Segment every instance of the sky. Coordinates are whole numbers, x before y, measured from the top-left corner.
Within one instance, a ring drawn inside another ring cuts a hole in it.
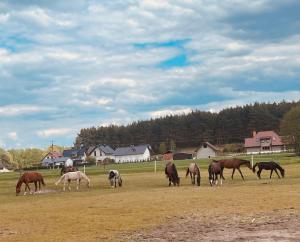
[[[93,1],[75,0],[70,1],[24,0],[0,0],[0,147],[7,149],[12,148],[28,148],[32,147],[45,148],[53,142],[58,145],[72,146],[80,129],[96,126],[115,124],[128,124],[134,121],[164,116],[168,114],[182,114],[197,110],[217,112],[225,108],[260,102],[296,101],[300,99],[300,0],[254,0],[250,1],[232,0],[114,0]]]

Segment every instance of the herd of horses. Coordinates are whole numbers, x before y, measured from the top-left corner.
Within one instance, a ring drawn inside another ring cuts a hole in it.
[[[252,168],[250,161],[246,160],[233,158],[233,159],[214,160],[209,164],[208,169],[209,181],[211,186],[217,185],[220,177],[220,184],[225,179],[223,175],[224,168],[233,169],[231,179],[237,169],[244,181],[244,177],[240,169],[240,166],[245,166],[252,170],[255,174],[255,168],[258,167],[257,175],[260,180],[262,170],[270,170],[270,180],[274,170],[279,178],[283,177],[284,179],[285,171],[278,163],[273,161],[267,162],[258,162]],[[71,181],[75,180],[77,185],[75,189],[79,190],[81,180],[85,180],[87,182],[87,186],[90,187],[90,180],[85,173],[81,172],[75,167],[63,167],[61,171],[61,176],[55,184],[56,186],[63,181],[63,190],[65,191],[67,182],[68,184],[68,189],[71,190],[70,183]],[[42,175],[37,172],[25,172],[19,179],[16,186],[16,195],[19,195],[21,191],[21,187],[24,182],[25,186],[25,190],[24,195],[27,195],[27,189],[31,195],[31,192],[29,185],[30,183],[34,183],[35,187],[35,193],[41,191],[41,185],[46,186]],[[165,174],[169,181],[169,185],[180,186],[180,179],[175,164],[172,162],[167,162],[165,169]],[[186,177],[190,174],[191,184],[200,186],[201,177],[200,173],[200,169],[196,163],[191,163],[186,171]],[[117,183],[121,188],[123,181],[117,170],[109,170],[108,177],[111,187],[117,187]],[[281,176],[279,175],[278,171],[280,172]]]
[[[241,159],[232,158],[232,159],[213,160],[209,165],[208,168],[209,181],[211,186],[217,185],[220,177],[220,183],[222,186],[222,180],[226,180],[223,175],[224,168],[232,169],[232,173],[231,178],[233,179],[234,174],[237,169],[244,181],[244,177],[240,169],[241,166],[246,166],[255,173],[255,168],[258,167],[257,175],[260,180],[261,178],[260,173],[264,170],[270,170],[270,180],[272,176],[274,170],[279,178],[284,178],[285,170],[277,163],[273,161],[265,162],[257,162],[252,168],[250,161]],[[171,162],[168,162],[165,168],[165,173],[169,181],[169,187],[173,182],[173,186],[180,185],[180,178],[177,171],[175,164]],[[196,163],[191,163],[186,172],[186,178],[190,173],[191,182],[194,186],[197,183],[198,186],[200,186],[201,177],[200,173],[200,169]],[[281,177],[280,176],[277,170],[279,170]]]

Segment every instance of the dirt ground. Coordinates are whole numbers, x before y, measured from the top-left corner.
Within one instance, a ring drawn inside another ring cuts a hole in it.
[[[193,214],[189,216],[181,216],[167,219],[170,221],[164,225],[147,230],[135,231],[131,233],[123,234],[119,237],[118,241],[264,241],[268,242],[275,241],[300,241],[300,214],[292,207],[284,211],[279,211],[273,210],[273,213],[264,213],[247,216],[236,214],[226,217],[216,217],[212,220],[208,221],[199,214]]]

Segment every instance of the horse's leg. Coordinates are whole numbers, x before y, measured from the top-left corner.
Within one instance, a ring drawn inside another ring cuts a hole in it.
[[[71,181],[72,180],[68,179],[68,190],[71,191],[70,183]]]
[[[273,169],[271,169],[270,175],[270,179],[271,179],[273,171]]]
[[[63,191],[65,191],[66,182],[66,178],[64,181]]]
[[[237,168],[243,180],[244,180],[243,174],[242,173],[240,169],[241,168]]]
[[[281,179],[281,178],[278,173],[276,168],[275,167],[275,171],[279,179]]]
[[[77,179],[76,182],[77,186],[76,187],[77,192],[79,188],[80,179]]]
[[[35,194],[37,191],[37,181],[34,182],[35,188]]]
[[[232,176],[231,176],[233,180],[233,176],[235,172],[235,168],[233,168]]]
[[[261,176],[260,175],[262,171],[262,169],[259,169],[257,173],[258,178],[261,179]]]
[[[28,194],[27,193],[27,183],[25,181],[25,188],[24,195]]]
[[[171,186],[171,179],[169,177],[169,186]]]
[[[220,172],[220,176],[221,176],[224,181],[225,179],[223,175],[224,167],[222,167]]]

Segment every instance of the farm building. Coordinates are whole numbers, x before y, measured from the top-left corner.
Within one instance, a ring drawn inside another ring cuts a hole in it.
[[[103,161],[103,160],[107,158],[112,159],[114,159],[114,153],[115,151],[108,145],[97,145],[99,146],[94,146],[89,148],[87,152],[86,151],[87,156],[94,157],[96,162],[96,164]]]
[[[0,160],[0,173],[11,172],[11,170],[8,170]]]
[[[123,147],[117,148],[114,152],[113,158],[114,158],[116,163],[132,162],[149,161],[150,159],[151,153],[151,149],[150,145],[145,145],[133,146],[134,145],[127,147]]]
[[[215,157],[219,155],[220,155],[221,151],[216,147],[210,143],[208,142],[204,142],[196,151],[196,156],[195,154],[196,159],[204,158],[208,158]]]
[[[74,149],[64,150],[63,153],[63,157],[71,158],[75,163],[76,164],[81,164],[85,162],[87,156],[86,155],[85,149],[83,148],[79,149]]]
[[[244,146],[247,154],[270,153],[275,152],[281,152],[286,150],[281,138],[278,134],[273,131],[269,131],[255,132],[254,130],[252,138],[245,138],[245,142]]]
[[[189,153],[173,151],[167,151],[167,152],[163,154],[163,160],[179,160],[192,159],[193,157],[193,155]]]
[[[55,158],[47,157],[42,160],[42,166],[45,167],[59,167],[65,165],[65,162],[70,158],[68,157],[57,157]]]

